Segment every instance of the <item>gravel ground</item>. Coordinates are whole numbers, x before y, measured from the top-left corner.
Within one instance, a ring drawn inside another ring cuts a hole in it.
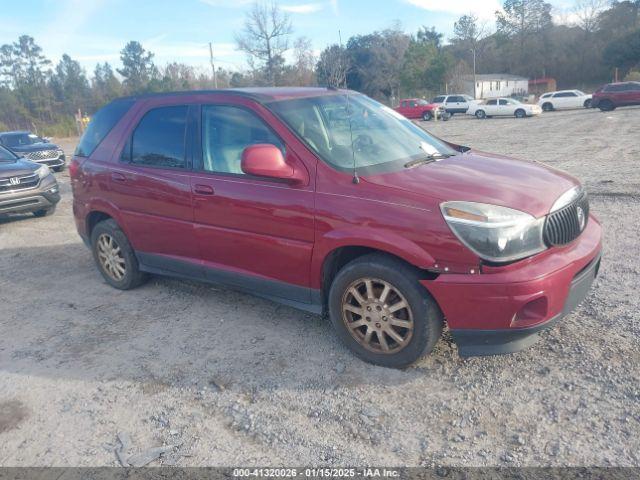
[[[448,122],[424,124],[437,135],[478,149],[538,160],[566,170],[584,180],[591,193],[592,209],[604,224],[605,246],[601,275],[585,303],[528,350],[508,356],[460,359],[455,346],[441,340],[433,354],[403,372],[380,368],[359,361],[337,342],[327,321],[253,297],[197,283],[157,277],[136,291],[122,292],[105,285],[74,229],[68,173],[58,174],[64,198],[54,216],[39,219],[18,215],[0,223],[0,466],[87,466],[118,465],[116,450],[125,458],[158,446],[173,446],[150,465],[381,465],[636,466],[640,464],[640,339],[638,238],[640,234],[639,108],[629,108],[607,113],[587,110],[551,113],[527,120],[454,118]],[[73,150],[73,139],[62,141],[67,151]]]

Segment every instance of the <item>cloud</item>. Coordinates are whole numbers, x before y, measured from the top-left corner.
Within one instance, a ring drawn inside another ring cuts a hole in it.
[[[309,14],[317,12],[323,9],[324,5],[321,3],[306,3],[308,4],[290,5],[280,5],[280,7],[283,11],[291,13],[304,14]]]
[[[428,11],[449,13],[455,15],[461,15],[473,13],[482,19],[493,19],[496,11],[502,9],[500,2],[497,0],[450,0],[446,1],[438,0],[402,0],[403,2]]]
[[[215,7],[236,8],[245,6],[254,3],[254,0],[198,0],[202,3],[209,6]]]

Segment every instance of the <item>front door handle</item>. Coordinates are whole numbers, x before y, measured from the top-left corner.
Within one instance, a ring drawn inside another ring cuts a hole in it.
[[[196,194],[203,195],[214,195],[214,188],[208,185],[197,184],[195,185],[194,186],[194,191]]]
[[[122,174],[117,172],[113,172],[111,175],[112,180],[119,182],[124,182],[126,181],[126,177]]]

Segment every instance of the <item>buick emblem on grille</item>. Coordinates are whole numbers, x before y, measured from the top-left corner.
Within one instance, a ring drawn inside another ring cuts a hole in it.
[[[579,205],[577,208],[577,218],[579,226],[580,232],[584,229],[586,222],[586,217],[584,211]]]
[[[19,185],[21,182],[19,178],[17,177],[12,177],[9,179],[9,183],[12,185]]]

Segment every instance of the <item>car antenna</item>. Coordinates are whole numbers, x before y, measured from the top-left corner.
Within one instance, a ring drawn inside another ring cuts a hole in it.
[[[353,174],[352,183],[356,184],[360,184],[360,179],[358,175],[357,170],[356,156],[354,147],[353,136],[352,122],[351,118],[352,114],[350,103],[350,95],[347,83],[346,74],[345,71],[344,84],[344,88],[346,92],[347,110],[347,116],[349,125],[349,129],[351,145],[352,156],[353,164]],[[340,45],[341,54],[342,56],[342,43],[341,32],[342,31],[338,30],[339,41]]]

